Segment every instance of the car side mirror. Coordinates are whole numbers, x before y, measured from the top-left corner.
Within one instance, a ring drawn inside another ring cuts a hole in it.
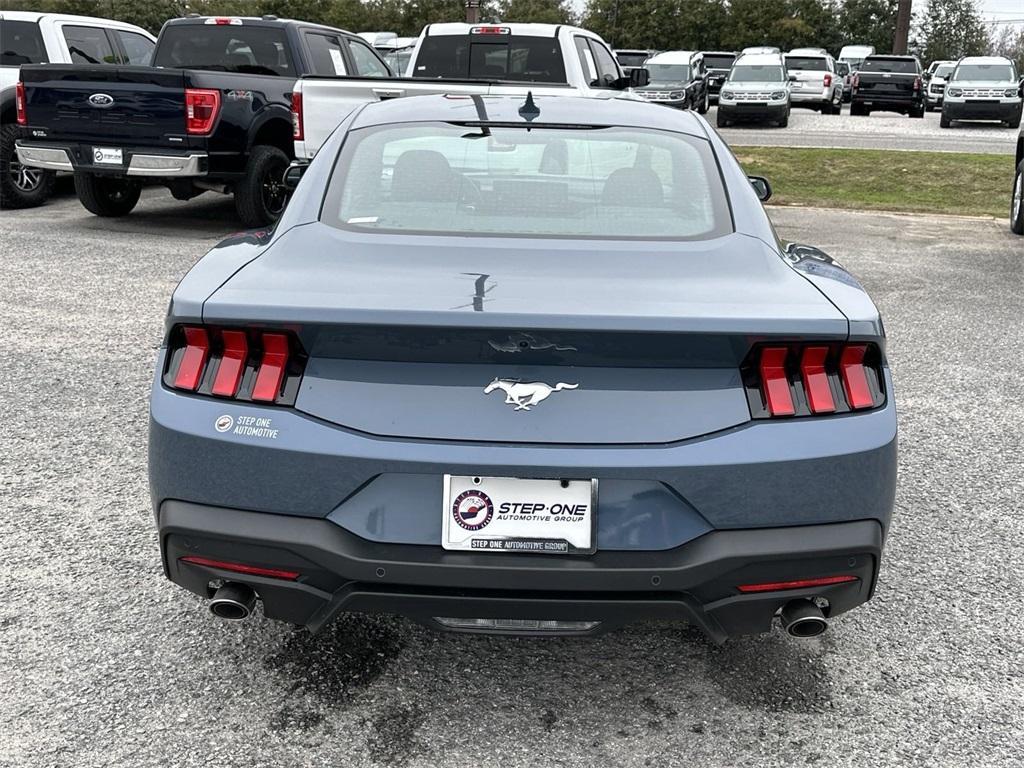
[[[758,198],[762,202],[767,202],[772,196],[772,188],[769,182],[766,178],[759,176],[748,176],[748,179]]]
[[[795,82],[797,81],[797,77],[793,74],[789,74],[787,78],[789,82]]]
[[[293,192],[297,187],[303,175],[308,167],[308,162],[292,161],[284,173],[283,182],[285,187],[289,192]]]
[[[649,84],[650,78],[649,72],[646,68],[638,67],[630,70],[628,74],[628,87],[633,88],[638,88],[643,87]]]

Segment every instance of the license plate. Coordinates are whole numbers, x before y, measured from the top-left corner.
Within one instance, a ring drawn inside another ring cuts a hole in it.
[[[461,551],[545,554],[591,554],[596,551],[595,526],[597,480],[558,480],[444,475],[442,545],[444,549]]]
[[[93,162],[97,164],[123,165],[123,150],[119,148],[115,148],[93,147]]]

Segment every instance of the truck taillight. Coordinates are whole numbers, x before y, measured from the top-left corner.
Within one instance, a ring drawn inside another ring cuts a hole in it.
[[[916,91],[920,90],[922,85],[922,78],[918,75],[915,79],[913,88]]]
[[[182,325],[173,327],[168,338],[164,384],[173,389],[191,393],[239,401],[281,405],[294,405],[307,358],[297,337],[291,331]]]
[[[825,74],[824,77],[824,87],[830,87],[832,83],[832,75],[830,74]]]
[[[212,132],[221,104],[220,94],[219,90],[195,89],[185,89],[186,129],[188,134],[199,135],[205,135]]]
[[[852,82],[852,88],[855,88],[853,89],[859,88],[859,74],[855,74],[853,77]]]
[[[302,96],[301,92],[293,92],[291,95],[291,107],[293,130],[293,139],[301,142],[304,138],[304,127],[302,103]]]
[[[23,82],[17,81],[15,89],[16,115],[16,122],[20,125],[27,125],[27,119],[25,99],[25,91]]]
[[[767,344],[753,349],[742,368],[743,380],[753,418],[769,418],[824,415],[877,408],[885,402],[884,380],[880,350],[873,343],[796,343]]]

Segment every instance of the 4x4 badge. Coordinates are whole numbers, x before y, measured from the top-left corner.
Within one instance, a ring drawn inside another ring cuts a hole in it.
[[[540,382],[522,382],[516,379],[506,379],[496,378],[484,388],[484,393],[488,394],[500,388],[506,395],[505,403],[515,406],[514,411],[529,410],[535,405],[546,399],[554,392],[577,389],[579,385],[575,383],[571,384],[560,382],[553,386]]]

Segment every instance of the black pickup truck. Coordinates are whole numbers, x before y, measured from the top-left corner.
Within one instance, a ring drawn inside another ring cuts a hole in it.
[[[305,74],[358,74],[365,77],[390,77],[390,70],[368,44],[352,33],[313,24],[267,16],[262,18],[190,17],[167,21],[159,35],[150,66],[37,65],[21,67],[26,119],[17,147],[20,161],[27,166],[74,172],[76,190],[83,205],[97,216],[127,215],[137,203],[144,179],[166,184],[176,199],[186,200],[209,190],[233,194],[238,215],[245,226],[258,227],[275,222],[288,199],[282,177],[293,155],[292,90],[296,79]]]
[[[923,87],[922,70],[918,58],[911,56],[883,55],[871,55],[865,58],[853,79],[850,114],[854,116],[864,116],[875,110],[899,112],[913,118],[923,118],[926,110],[926,95]]]

